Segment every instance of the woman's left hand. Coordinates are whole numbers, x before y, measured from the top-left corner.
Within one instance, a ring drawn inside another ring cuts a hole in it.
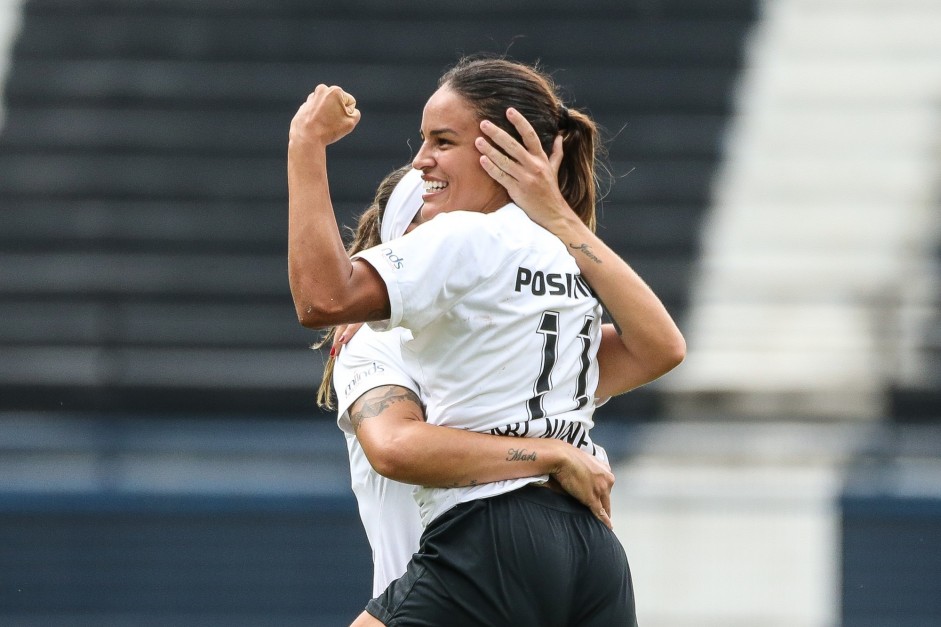
[[[561,134],[556,136],[551,155],[546,155],[533,128],[526,118],[514,108],[508,108],[506,116],[523,138],[522,145],[510,135],[488,120],[480,122],[481,131],[490,141],[481,136],[476,139],[475,145],[481,153],[480,162],[485,171],[506,189],[512,200],[526,212],[533,221],[547,228],[550,221],[573,215],[559,188],[558,173],[563,155]]]
[[[364,323],[352,323],[339,325],[335,329],[330,354],[333,357],[337,357],[342,349],[360,329]]]

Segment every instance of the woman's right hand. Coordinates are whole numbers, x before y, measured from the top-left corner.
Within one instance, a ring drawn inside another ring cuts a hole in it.
[[[355,98],[337,86],[327,86],[320,83],[300,107],[292,120],[289,133],[289,146],[301,144],[313,144],[324,146],[334,143],[352,131],[362,117],[356,106]]]
[[[609,528],[613,528],[610,514],[611,508],[610,494],[614,484],[615,478],[608,464],[596,457],[578,448],[561,441],[567,452],[560,467],[551,473],[551,477],[561,486],[563,490],[586,506],[602,522]]]

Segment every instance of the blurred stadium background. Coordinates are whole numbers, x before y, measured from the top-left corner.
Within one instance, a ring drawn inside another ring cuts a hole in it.
[[[678,319],[690,345],[686,363],[661,381],[611,402],[599,411],[596,436],[616,461],[615,521],[634,567],[639,617],[645,627],[924,626],[941,624],[941,50],[941,4],[933,0],[546,0],[438,2],[210,0],[2,0],[0,12],[0,625],[330,626],[347,624],[369,595],[370,557],[351,494],[343,440],[331,417],[313,406],[324,357],[307,348],[317,337],[296,324],[287,284],[285,150],[289,120],[309,91],[319,82],[340,84],[357,96],[364,117],[357,132],[330,150],[335,205],[350,225],[383,174],[412,158],[422,108],[440,73],[462,53],[491,52],[545,64],[576,106],[589,110],[606,129],[614,181],[600,211],[602,235],[649,281]]]

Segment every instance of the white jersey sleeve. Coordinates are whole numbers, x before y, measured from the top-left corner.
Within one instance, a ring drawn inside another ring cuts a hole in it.
[[[437,318],[449,311],[459,302],[511,262],[507,257],[502,233],[490,227],[484,213],[458,211],[439,215],[402,237],[359,253],[354,257],[363,259],[372,265],[384,280],[388,290],[391,313],[389,320],[369,323],[374,328],[380,330],[402,326],[417,334]]]
[[[393,385],[404,387],[420,395],[419,386],[411,375],[407,373],[401,354],[401,341],[408,336],[406,331],[400,329],[385,333],[376,333],[365,324],[342,349],[335,362],[333,381],[338,403],[338,425],[344,432],[353,433],[348,413],[351,404],[367,391],[380,386]]]

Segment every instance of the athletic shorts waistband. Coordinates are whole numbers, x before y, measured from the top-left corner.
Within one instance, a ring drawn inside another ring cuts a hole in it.
[[[574,498],[560,489],[556,489],[547,483],[533,483],[501,496],[519,498],[564,512],[581,513],[588,511],[586,507]]]

